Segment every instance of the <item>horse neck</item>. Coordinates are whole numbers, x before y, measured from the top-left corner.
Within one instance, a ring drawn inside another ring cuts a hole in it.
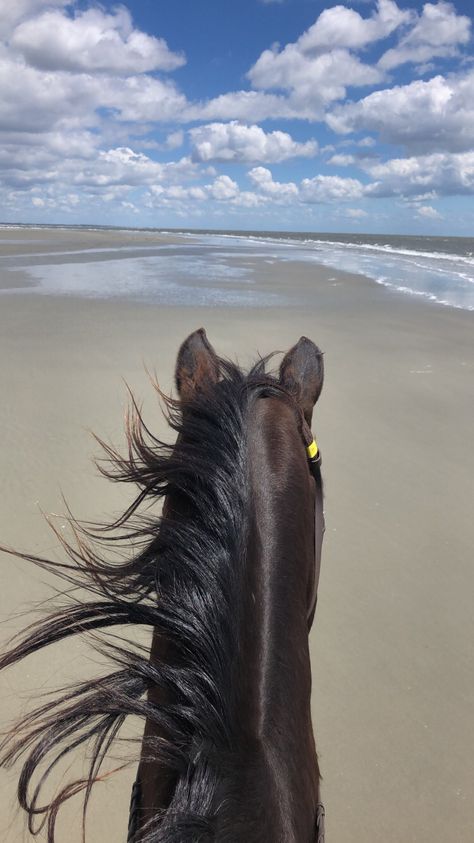
[[[257,401],[249,426],[249,472],[251,508],[241,614],[239,677],[237,707],[240,726],[238,758],[226,797],[227,801],[234,795],[234,824],[244,819],[241,838],[305,843],[313,840],[319,777],[310,713],[311,677],[307,628],[308,584],[314,562],[314,493],[307,466],[305,453],[295,425],[293,411],[278,400]]]
[[[179,812],[213,817],[214,839],[221,841],[245,839],[250,843],[270,839],[276,843],[309,843],[313,840],[319,776],[311,724],[310,707],[311,681],[307,621],[309,584],[314,562],[314,492],[293,411],[279,399],[257,400],[247,415],[247,488],[245,494],[247,513],[242,559],[235,560],[235,574],[226,605],[232,605],[233,654],[224,683],[228,689],[228,743],[197,745],[193,750],[193,775],[191,780],[170,781],[157,763],[142,761],[140,774],[146,819],[168,807]],[[150,659],[157,662],[162,658],[160,635],[155,635]],[[151,697],[158,706],[163,702],[159,693],[151,692]],[[155,730],[148,724],[146,731],[153,737]]]

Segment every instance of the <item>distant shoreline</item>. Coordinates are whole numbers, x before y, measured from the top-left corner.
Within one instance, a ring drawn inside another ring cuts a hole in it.
[[[252,280],[274,274],[276,265],[294,262],[310,265],[314,274],[318,267],[359,277],[363,276],[395,293],[462,310],[474,311],[474,238],[357,235],[298,232],[246,232],[175,229],[124,229],[112,227],[61,226],[21,224],[0,226],[0,290],[28,288],[32,291],[71,294],[101,297],[121,296],[169,304],[185,303],[194,289],[202,303],[214,297],[217,305],[295,305],[286,293],[273,294],[271,276],[259,293]],[[58,278],[56,266],[87,265],[80,274],[77,268]],[[125,260],[129,262],[127,270],[122,264]],[[103,265],[98,277],[98,263]]]
[[[427,235],[404,233],[390,234],[386,232],[375,233],[369,232],[356,232],[307,230],[265,229],[196,228],[174,227],[165,226],[161,227],[110,225],[90,223],[81,224],[18,222],[0,222],[0,229],[34,229],[108,231],[147,232],[157,233],[211,235],[227,234],[238,236],[256,236],[267,237],[271,236],[290,237],[302,236],[328,238],[344,237],[351,238],[372,238],[383,239],[395,237],[425,240],[435,240],[444,239],[466,241],[474,243],[474,238],[466,236],[449,234],[437,235]]]

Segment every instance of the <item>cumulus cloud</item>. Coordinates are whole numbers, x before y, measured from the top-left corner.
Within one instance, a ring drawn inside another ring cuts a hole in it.
[[[212,184],[207,186],[208,193],[214,200],[223,201],[236,198],[240,191],[238,184],[227,175],[219,175]]]
[[[376,91],[357,102],[339,106],[327,115],[327,123],[335,132],[346,133],[362,130],[377,131],[382,140],[389,143],[401,144],[414,151],[423,150],[445,150],[458,151],[470,149],[474,143],[474,70],[448,78],[439,75],[427,81],[417,80],[409,84]]]
[[[248,75],[253,86],[258,89],[281,89],[289,92],[291,105],[299,113],[312,113],[313,120],[322,115],[324,106],[334,101],[345,97],[347,85],[360,86],[377,84],[383,80],[383,73],[375,67],[365,64],[347,50],[341,48],[316,55],[304,52],[298,42],[287,46],[280,52],[276,50],[265,50],[251,70]]]
[[[298,187],[293,182],[283,183],[274,180],[271,171],[263,167],[257,167],[248,172],[248,176],[258,190],[266,196],[278,201],[285,200],[283,201],[292,200],[298,196]]]
[[[348,166],[353,165],[356,161],[355,157],[350,154],[341,154],[337,153],[328,160],[328,164],[336,166]]]
[[[15,0],[15,2],[4,2],[0,4],[0,37],[8,36],[19,22],[25,18],[38,13],[46,8],[63,7],[70,5],[70,0]]]
[[[85,161],[71,155],[59,160],[55,157],[48,158],[35,155],[34,150],[29,158],[25,159],[25,154],[23,150],[19,153],[18,159],[8,159],[10,148],[0,146],[0,182],[15,188],[28,187],[35,184],[53,184],[65,188],[73,185],[93,191],[108,189],[112,187],[122,187],[125,191],[157,183],[177,183],[195,178],[197,174],[197,167],[187,156],[177,161],[164,163],[154,161],[142,153],[138,153],[127,147],[112,148],[107,150],[95,150]]]
[[[177,130],[168,134],[166,138],[165,144],[165,148],[171,150],[176,149],[182,146],[184,141],[184,134],[182,130]]]
[[[344,47],[354,49],[360,49],[371,43],[387,37],[398,28],[412,20],[412,12],[401,10],[393,0],[378,0],[376,11],[368,18],[363,17],[353,9],[343,5],[339,5],[324,10],[316,21],[300,38],[297,43],[300,49],[305,52],[310,51],[327,52],[337,47]]]
[[[368,213],[362,209],[358,208],[347,208],[344,212],[346,217],[353,220],[365,219],[368,215]]]
[[[302,201],[310,203],[324,203],[334,201],[352,201],[356,199],[360,199],[364,194],[364,186],[359,180],[351,178],[345,178],[338,176],[329,176],[319,175],[311,179],[305,178],[301,183],[300,193]]]
[[[262,91],[236,91],[219,95],[205,102],[194,104],[189,104],[181,113],[181,118],[185,123],[197,120],[230,120],[234,119],[245,122],[258,121],[281,118],[286,119],[314,119],[315,113],[314,109],[309,103],[305,105],[292,104],[286,96],[266,93]]]
[[[296,156],[311,157],[317,153],[318,149],[317,143],[313,140],[302,143],[295,142],[288,133],[280,131],[275,131],[267,133],[260,127],[256,125],[244,125],[236,121],[229,123],[216,123],[200,126],[190,131],[193,148],[193,160],[204,162],[213,161],[231,161],[248,162],[259,161],[269,163],[283,161]]]
[[[387,37],[398,28],[412,19],[411,12],[400,10],[394,0],[379,0],[376,11],[366,19],[358,13],[341,5],[323,11],[316,21],[296,42],[264,50],[247,74],[254,90],[228,92],[205,102],[189,106],[185,113],[185,119],[260,121],[270,119],[300,119],[313,121],[322,119],[327,105],[346,96],[347,87],[379,84],[385,78],[382,69],[362,62],[351,50],[362,49],[372,42]]]
[[[25,21],[16,28],[10,40],[10,45],[23,55],[29,64],[42,70],[61,70],[81,72],[94,72],[101,71],[131,74],[159,70],[173,70],[185,63],[184,55],[171,52],[163,39],[150,36],[134,28],[130,14],[123,6],[108,15],[101,10],[93,8],[80,12],[73,18],[58,10],[46,11],[37,17]]]
[[[369,175],[376,180],[365,189],[368,196],[406,196],[423,194],[429,191],[435,191],[440,195],[468,195],[474,193],[474,151],[463,153],[436,153],[429,155],[414,157],[393,159],[383,163],[374,165],[368,169]]]
[[[419,217],[432,220],[439,220],[443,219],[442,215],[434,208],[431,206],[419,206],[416,212]]]
[[[239,185],[227,175],[220,175],[212,183],[204,185],[187,187],[182,185],[169,186],[157,185],[152,185],[145,199],[146,207],[155,207],[162,205],[176,207],[176,203],[185,203],[196,202],[201,203],[205,201],[214,200],[220,203],[226,203],[233,206],[250,207],[256,207],[262,204],[266,199],[250,191],[241,191]]]
[[[400,40],[398,45],[384,53],[379,62],[379,66],[388,70],[408,62],[417,63],[424,63],[434,58],[456,56],[459,51],[459,46],[467,44],[470,39],[470,19],[466,16],[457,14],[452,4],[442,0],[436,4],[426,3],[413,28]]]
[[[42,71],[23,64],[8,55],[0,58],[0,117],[3,130],[13,131],[42,132],[61,127],[66,129],[79,124],[86,128],[94,127],[101,122],[97,113],[99,109],[112,109],[115,119],[126,121],[168,121],[177,118],[187,103],[172,81],[159,79],[148,76],[131,76],[123,79],[110,75],[99,77],[87,74]]]

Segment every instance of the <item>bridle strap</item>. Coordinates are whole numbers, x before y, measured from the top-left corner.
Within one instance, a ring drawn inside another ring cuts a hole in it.
[[[318,449],[317,460],[309,460],[310,471],[315,481],[315,502],[314,525],[314,568],[312,594],[307,613],[308,629],[310,629],[313,621],[317,602],[317,596],[321,565],[322,545],[325,529],[325,525],[323,501],[323,493],[321,471],[321,455]]]

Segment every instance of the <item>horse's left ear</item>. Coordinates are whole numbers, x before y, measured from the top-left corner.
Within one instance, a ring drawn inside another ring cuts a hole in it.
[[[179,349],[175,373],[175,380],[180,399],[186,401],[192,399],[197,391],[201,392],[211,387],[219,380],[219,368],[218,357],[208,340],[204,329],[200,328],[188,336]]]
[[[297,344],[290,349],[285,356],[280,366],[280,382],[282,386],[295,396],[296,400],[303,412],[306,422],[311,425],[312,414],[314,406],[322,390],[324,375],[323,355],[319,348],[310,340],[305,337],[301,337]]]

